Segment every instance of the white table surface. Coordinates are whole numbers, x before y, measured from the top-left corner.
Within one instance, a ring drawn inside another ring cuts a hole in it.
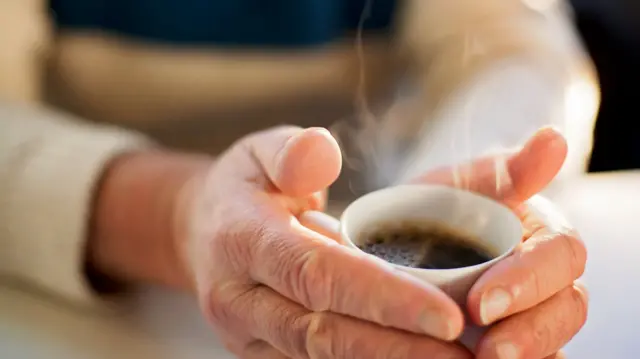
[[[0,358],[59,359],[88,359],[151,358],[164,359],[231,358],[219,345],[199,315],[196,305],[191,298],[157,289],[148,289],[133,297],[130,311],[112,317],[100,317],[63,308],[34,295],[12,289],[0,287]],[[590,250],[590,257],[585,280],[591,291],[591,310],[588,324],[567,348],[569,358],[582,358],[632,359],[640,357],[640,342],[635,335],[636,322],[640,322],[640,191],[640,173],[592,176],[576,183],[557,197],[567,215],[580,230]]]

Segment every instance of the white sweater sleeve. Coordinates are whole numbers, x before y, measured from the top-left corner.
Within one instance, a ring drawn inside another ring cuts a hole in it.
[[[19,281],[50,293],[81,304],[92,304],[94,297],[84,275],[85,245],[94,191],[105,167],[114,156],[148,145],[145,139],[136,135],[115,129],[87,125],[63,115],[37,109],[24,109],[0,104],[0,275],[6,279]]]
[[[584,173],[591,150],[593,129],[599,101],[599,87],[593,66],[572,24],[571,10],[564,0],[407,0],[403,36],[405,43],[417,59],[423,108],[414,133],[421,133],[416,149],[401,171],[403,180],[437,167],[462,162],[490,151],[513,147],[521,143],[539,127],[551,125],[563,131],[569,142],[569,157],[562,174],[571,176]]]

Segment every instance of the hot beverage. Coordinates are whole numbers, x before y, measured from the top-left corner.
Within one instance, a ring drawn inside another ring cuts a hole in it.
[[[382,225],[364,235],[360,248],[365,252],[376,256],[388,262],[398,265],[415,268],[428,269],[449,269],[466,267],[481,264],[494,259],[499,255],[497,251],[482,243],[479,239],[441,224],[433,223],[427,223],[406,222],[404,223],[388,224]]]

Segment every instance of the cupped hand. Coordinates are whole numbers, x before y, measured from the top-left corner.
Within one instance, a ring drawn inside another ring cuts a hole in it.
[[[585,247],[575,229],[569,225],[550,202],[536,195],[556,176],[566,157],[567,147],[565,140],[557,131],[548,128],[540,130],[520,151],[509,155],[488,157],[454,169],[444,169],[432,172],[416,180],[420,182],[437,183],[461,187],[489,196],[510,206],[521,218],[525,232],[522,243],[513,254],[490,269],[475,284],[468,297],[468,310],[475,323],[483,325],[494,324],[477,346],[477,359],[526,359],[563,358],[557,352],[580,330],[586,321],[588,305],[588,296],[584,287],[575,282],[584,272],[587,256]]]
[[[341,166],[340,152],[336,142],[325,129],[304,129],[285,127],[258,133],[243,139],[224,154],[206,174],[192,181],[184,190],[175,217],[179,249],[204,313],[229,349],[242,359],[310,358],[361,359],[386,358],[441,358],[460,359],[471,358],[467,351],[450,342],[462,332],[463,316],[457,305],[438,289],[396,270],[385,262],[346,247],[302,225],[296,217],[306,210],[322,210],[325,190],[337,177]],[[507,314],[514,313],[534,304],[529,298],[528,287],[515,281],[516,275],[510,273],[521,292]],[[499,267],[478,290],[481,294],[503,274]],[[511,323],[505,321],[490,338],[503,338]],[[520,315],[531,317],[550,310],[543,307]],[[563,302],[569,294],[561,294],[558,300]],[[536,298],[547,294],[541,291]]]

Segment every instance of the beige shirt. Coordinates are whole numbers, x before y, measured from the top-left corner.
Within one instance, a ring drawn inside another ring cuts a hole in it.
[[[218,152],[244,133],[281,123],[328,126],[346,118],[362,127],[368,117],[360,95],[364,94],[368,104],[386,104],[397,98],[396,86],[402,74],[419,86],[417,102],[380,111],[371,106],[380,133],[392,134],[377,144],[380,148],[398,149],[398,143],[414,142],[413,156],[403,157],[393,168],[377,172],[394,172],[395,181],[427,168],[464,159],[453,155],[452,145],[461,133],[485,139],[467,143],[466,158],[502,146],[512,146],[542,124],[555,124],[566,131],[572,150],[567,174],[582,172],[592,145],[590,136],[598,100],[597,86],[590,63],[573,32],[564,3],[552,0],[405,0],[395,39],[364,38],[362,48],[354,47],[354,37],[313,50],[294,52],[225,52],[215,49],[175,49],[132,41],[100,33],[52,33],[43,0],[0,0],[0,22],[7,31],[0,31],[0,115],[0,274],[80,302],[91,298],[81,272],[86,229],[97,179],[113,156],[145,146],[145,140],[131,132],[97,125],[102,122],[144,132],[161,142],[181,148]],[[350,146],[370,142],[368,137],[348,137]],[[64,111],[57,113],[44,109],[55,105]],[[480,99],[480,106],[466,108]]]

